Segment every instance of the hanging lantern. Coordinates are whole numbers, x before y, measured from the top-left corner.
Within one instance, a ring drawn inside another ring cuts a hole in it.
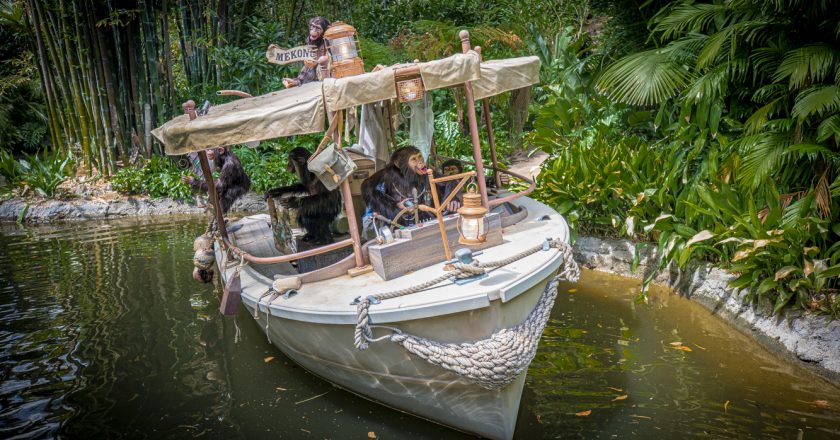
[[[397,89],[400,102],[410,102],[423,99],[424,95],[424,87],[421,78],[414,79],[397,82]]]
[[[459,244],[472,245],[484,242],[486,238],[485,216],[488,210],[481,205],[481,197],[476,191],[476,184],[471,184],[468,188],[467,192],[463,197],[463,206],[457,211],[460,216],[458,223],[458,227],[460,235],[459,240]]]
[[[331,57],[333,77],[338,78],[352,76],[364,73],[364,65],[363,60],[359,57],[358,42],[355,28],[340,21],[336,21],[327,29],[323,36],[327,42],[327,47]]]

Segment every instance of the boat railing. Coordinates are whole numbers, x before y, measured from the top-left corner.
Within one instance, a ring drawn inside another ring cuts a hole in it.
[[[493,169],[498,177],[498,173],[506,174],[512,177],[514,177],[528,184],[527,188],[518,192],[514,192],[510,195],[498,198],[488,200],[488,209],[517,199],[526,196],[535,190],[536,186],[535,180],[522,174],[505,169],[503,169],[495,165],[491,165],[487,168]],[[457,159],[454,159],[465,165],[475,166],[474,162]]]

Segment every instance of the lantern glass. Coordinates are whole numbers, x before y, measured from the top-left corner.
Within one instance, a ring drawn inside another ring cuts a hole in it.
[[[330,51],[333,61],[341,61],[357,57],[358,53],[354,39],[350,36],[346,37],[338,38],[330,40]]]
[[[460,220],[461,224],[460,233],[461,231],[461,236],[459,240],[462,244],[473,244],[483,242],[486,237],[484,217],[483,216],[478,218],[472,217],[462,217]]]

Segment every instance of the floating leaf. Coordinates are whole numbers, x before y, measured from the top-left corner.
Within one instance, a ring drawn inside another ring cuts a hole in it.
[[[574,293],[577,292],[577,289],[570,289],[566,292],[570,293]]]
[[[693,350],[689,347],[681,345],[680,346],[676,346],[672,347],[672,348],[680,350],[687,352],[692,352]]]
[[[728,411],[728,407],[730,403],[730,402],[728,399],[726,402],[725,400],[724,407],[724,412],[726,413]]]
[[[621,396],[617,396],[611,401],[617,401],[624,400],[628,398],[628,395],[619,395]]]
[[[268,363],[275,359],[274,358],[273,356],[269,356],[265,358],[264,357],[264,362],[267,363]]]
[[[588,410],[576,413],[575,412],[575,416],[581,417],[585,417],[590,415],[592,412],[592,410]]]

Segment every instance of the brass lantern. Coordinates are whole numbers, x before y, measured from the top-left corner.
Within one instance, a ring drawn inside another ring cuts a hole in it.
[[[460,235],[459,240],[459,244],[472,245],[483,243],[486,239],[485,216],[489,210],[481,205],[481,197],[476,191],[476,184],[471,184],[463,198],[463,206],[457,211],[460,216],[458,223],[458,227]]]
[[[364,73],[364,65],[363,61],[359,56],[358,42],[356,38],[356,29],[353,27],[340,21],[336,21],[325,31],[324,35],[331,58],[333,77],[338,78],[352,76]]]

